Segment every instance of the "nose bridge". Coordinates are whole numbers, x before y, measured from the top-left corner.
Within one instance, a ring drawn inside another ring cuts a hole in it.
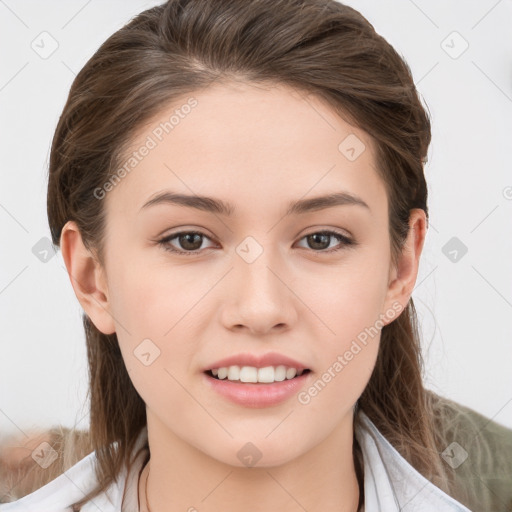
[[[231,294],[231,305],[230,324],[242,324],[251,329],[265,330],[279,324],[290,324],[294,317],[290,291],[283,281],[286,281],[281,275],[283,267],[279,258],[279,251],[273,249],[268,238],[261,242],[254,237],[248,235],[236,248],[236,257],[234,263],[235,271],[233,276]]]
[[[269,239],[262,240],[261,236],[259,240],[252,236],[247,236],[236,248],[237,256],[235,266],[242,291],[249,291],[250,296],[258,295],[261,299],[273,300],[278,299],[280,295],[285,291],[281,289],[283,285],[275,274],[278,273],[277,268],[281,267],[276,256],[278,251],[274,250]]]

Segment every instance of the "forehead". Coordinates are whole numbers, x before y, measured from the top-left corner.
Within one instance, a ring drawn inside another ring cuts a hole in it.
[[[354,194],[366,197],[377,209],[386,207],[385,190],[375,167],[374,142],[367,133],[349,124],[321,99],[285,85],[269,85],[229,82],[191,93],[163,107],[157,114],[137,130],[121,164],[125,169],[125,176],[107,197],[110,202],[119,197],[132,208],[140,208],[149,196],[166,188],[176,191],[221,197],[228,195],[241,205],[257,206],[263,197],[287,200],[328,191],[348,190]]]

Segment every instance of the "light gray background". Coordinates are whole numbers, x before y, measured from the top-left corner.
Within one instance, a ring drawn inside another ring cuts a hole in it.
[[[512,2],[508,0],[453,1],[439,0],[396,1],[352,0],[346,3],[358,9],[407,61],[433,122],[433,139],[426,168],[431,222],[414,295],[422,328],[428,387],[512,428],[512,230],[512,148]],[[0,221],[1,246],[0,257],[0,432],[7,433],[58,424],[88,428],[87,369],[80,307],[67,276],[60,252],[43,263],[32,250],[44,251],[41,239],[49,236],[46,215],[46,178],[50,141],[73,78],[101,43],[137,13],[158,3],[138,0],[72,1],[0,0],[0,137],[1,144]],[[442,250],[453,236],[469,250],[454,262]],[[49,52],[53,37],[59,45],[52,55],[42,58],[32,47]]]

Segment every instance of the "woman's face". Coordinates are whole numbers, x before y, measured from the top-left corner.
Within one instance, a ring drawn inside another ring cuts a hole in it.
[[[408,299],[390,285],[395,273],[391,267],[387,195],[375,168],[374,148],[368,135],[343,121],[319,100],[284,86],[266,87],[244,84],[224,84],[196,93],[162,111],[135,136],[121,181],[105,186],[106,229],[105,292],[112,331],[116,331],[129,376],[147,406],[148,426],[161,435],[171,435],[224,463],[243,466],[239,451],[250,441],[262,455],[259,465],[281,464],[296,458],[336,433],[352,429],[352,408],[367,384],[375,364],[382,326],[396,318]],[[263,366],[277,366],[281,356],[293,359],[308,369],[281,398],[268,397],[286,384],[218,382],[204,372],[231,355],[249,367],[238,355],[263,356],[274,352],[278,359],[261,361]],[[162,199],[163,193],[188,196],[178,202]],[[341,201],[341,193],[357,197],[357,202]],[[313,200],[338,193],[338,201]],[[228,206],[229,212],[217,208],[217,202]],[[175,236],[192,231],[200,235]]]

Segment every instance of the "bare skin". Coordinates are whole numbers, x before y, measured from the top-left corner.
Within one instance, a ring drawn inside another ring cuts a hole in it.
[[[272,88],[232,82],[192,94],[198,103],[104,198],[107,214],[106,261],[102,268],[85,247],[75,224],[68,221],[61,235],[62,252],[77,298],[98,329],[107,334],[116,332],[130,377],[146,404],[150,450],[148,496],[151,512],[187,510],[210,511],[356,512],[359,494],[353,459],[353,407],[369,381],[377,356],[381,331],[368,342],[318,394],[305,405],[295,396],[278,405],[257,409],[234,404],[205,386],[203,369],[218,359],[244,352],[259,354],[275,351],[298,360],[311,370],[306,387],[312,386],[347,351],[360,332],[383,319],[380,328],[397,317],[388,312],[406,307],[414,287],[426,231],[424,210],[411,210],[409,237],[397,268],[391,264],[387,195],[382,181],[376,171],[375,152],[369,135],[345,122],[320,100],[283,86]],[[232,204],[237,213],[230,216],[167,203],[141,208],[149,199],[162,190],[192,195],[210,196]],[[285,216],[290,202],[342,191],[362,198],[367,205],[346,204]],[[166,246],[194,255],[182,255],[165,250],[157,241],[168,235],[194,230],[205,234],[192,251],[175,238]],[[167,119],[185,100],[169,106],[136,134],[132,146],[136,151],[159,123]],[[147,367],[133,353],[145,338],[159,348],[160,355]],[[351,133],[366,146],[360,155],[352,161],[337,147]],[[250,235],[263,251],[251,264],[238,254],[236,248]],[[263,454],[256,466],[247,468],[236,454],[249,441]],[[331,230],[358,242],[350,247],[334,236],[312,240],[307,235]],[[147,465],[138,484],[144,511]]]

